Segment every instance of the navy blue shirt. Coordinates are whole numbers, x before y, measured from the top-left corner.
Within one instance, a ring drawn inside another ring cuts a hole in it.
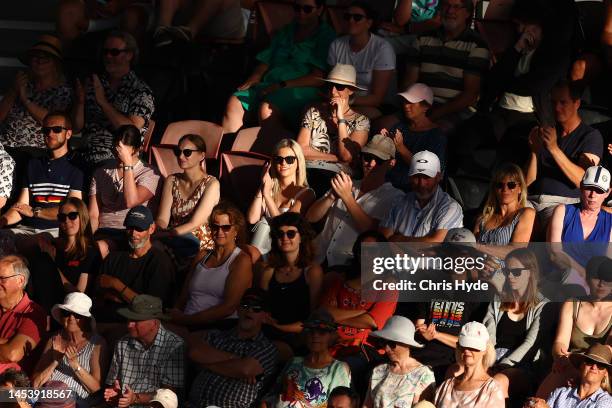
[[[68,195],[71,190],[76,191],[82,191],[83,187],[83,172],[69,162],[68,155],[65,155],[57,159],[52,159],[48,157],[34,158],[28,162],[27,170],[21,185],[21,189],[26,188],[29,190],[29,202],[31,207],[50,208],[59,206]],[[42,229],[59,228],[59,223],[55,220],[47,220],[39,218],[24,216],[20,224],[31,228]]]

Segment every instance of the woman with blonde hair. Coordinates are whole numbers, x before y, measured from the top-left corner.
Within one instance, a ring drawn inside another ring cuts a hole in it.
[[[315,199],[314,191],[309,188],[306,176],[306,167],[304,155],[300,146],[296,141],[289,139],[283,139],[275,146],[271,162],[265,165],[260,188],[249,208],[247,215],[247,221],[251,224],[256,224],[253,230],[254,234],[251,244],[259,253],[254,256],[255,260],[262,255],[266,255],[271,250],[270,228],[268,224],[269,219],[289,211],[304,214]]]
[[[490,338],[496,349],[496,364],[489,373],[495,373],[494,378],[501,385],[506,398],[511,390],[512,395],[527,395],[534,380],[533,375],[547,353],[543,348],[546,343],[546,335],[550,330],[550,325],[553,319],[543,316],[548,301],[538,291],[539,271],[538,260],[533,252],[525,248],[514,249],[506,256],[503,272],[506,279],[500,296],[496,296],[495,300],[489,304],[487,314],[483,322],[487,328]]]
[[[469,322],[462,327],[458,340],[456,351],[456,361],[463,366],[463,371],[458,375],[443,382],[436,392],[435,401],[435,406],[439,408],[478,408],[505,407],[505,401],[501,387],[486,371],[495,363],[495,348],[489,340],[488,331],[483,324],[476,322]]]

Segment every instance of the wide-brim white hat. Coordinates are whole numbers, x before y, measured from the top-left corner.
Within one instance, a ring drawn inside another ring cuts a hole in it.
[[[405,317],[396,315],[389,318],[385,324],[383,329],[372,332],[370,335],[379,338],[393,341],[413,347],[418,348],[425,347],[414,339],[415,331],[415,327],[412,321]]]
[[[345,64],[338,64],[334,66],[334,67],[323,81],[352,87],[353,88],[361,90],[367,90],[366,88],[357,86],[356,79],[357,76],[355,68],[351,65]]]
[[[50,312],[54,319],[60,323],[62,322],[61,310],[66,310],[90,319],[92,326],[92,330],[95,326],[95,320],[91,313],[92,301],[90,297],[83,293],[79,292],[73,292],[66,295],[63,304],[55,304]]]

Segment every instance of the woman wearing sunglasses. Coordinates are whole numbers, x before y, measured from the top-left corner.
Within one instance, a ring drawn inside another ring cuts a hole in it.
[[[268,220],[288,211],[305,214],[315,198],[313,190],[308,187],[305,159],[300,145],[291,139],[283,139],[275,146],[272,161],[265,166],[260,188],[249,208],[247,215],[247,219],[250,224],[255,224],[251,244],[258,252],[254,257],[254,262],[262,255],[266,255],[270,250],[271,246],[270,229]]]
[[[483,322],[487,327],[491,341],[495,345],[496,363],[490,371],[503,390],[506,398],[510,395],[514,397],[527,396],[537,378],[538,370],[544,366],[548,351],[546,349],[553,320],[552,316],[545,316],[548,309],[548,301],[539,293],[538,286],[540,271],[537,258],[533,252],[525,248],[518,248],[509,253],[505,259],[505,266],[502,270],[505,280],[501,294],[489,305],[486,317]]]
[[[299,214],[292,212],[287,212],[271,219],[272,249],[269,254],[268,263],[261,276],[260,287],[269,293],[271,301],[271,318],[270,324],[275,330],[271,335],[275,338],[282,339],[294,345],[295,336],[290,334],[302,332],[302,323],[319,302],[323,277],[323,273],[320,265],[314,263],[314,248],[313,243],[314,233],[310,226]]]
[[[59,333],[55,334],[47,341],[42,355],[34,371],[32,378],[32,386],[38,388],[51,381],[60,381],[68,386],[76,398],[77,406],[82,407],[92,406],[101,402],[99,398],[101,396],[98,392],[102,387],[109,361],[107,346],[104,338],[95,332],[95,320],[90,311],[93,301],[85,294],[78,292],[74,292],[67,295],[62,304],[56,304],[51,311],[51,315],[62,327]]]
[[[197,254],[201,248],[209,250],[213,248],[213,243],[207,221],[214,206],[219,202],[220,190],[220,184],[216,178],[206,173],[205,162],[206,146],[202,137],[192,134],[182,136],[174,152],[178,163],[183,172],[174,174],[167,178],[163,186],[161,201],[156,222],[158,229],[155,237],[162,240],[180,257],[191,257]]]
[[[435,385],[435,379],[433,371],[428,367],[422,364],[411,356],[410,349],[424,347],[414,340],[415,326],[408,318],[401,316],[393,316],[386,322],[385,327],[370,334],[370,341],[378,348],[384,350],[389,362],[378,366],[374,368],[371,376],[367,393],[363,406],[365,408],[411,407],[421,400],[433,400]]]
[[[273,407],[278,408],[303,407],[321,408],[327,406],[327,400],[332,390],[339,386],[349,387],[351,382],[351,374],[347,364],[333,358],[330,352],[330,348],[336,340],[336,330],[337,326],[332,316],[324,310],[317,310],[308,316],[303,325],[305,341],[308,352],[304,357],[294,357],[286,366],[278,378],[276,385],[262,403],[259,408]]]
[[[192,270],[186,278],[183,289],[176,303],[176,307],[170,311],[172,322],[191,330],[206,328],[226,328],[231,326],[236,322],[237,311],[241,298],[245,292],[252,284],[253,277],[251,260],[249,256],[238,247],[244,243],[245,237],[245,220],[242,214],[237,208],[230,204],[223,202],[213,207],[208,223],[211,230],[214,246],[212,250],[202,252],[202,256],[195,262]]]
[[[142,143],[140,131],[134,125],[124,125],[115,130],[113,142],[113,150],[115,157],[110,163],[99,168],[94,172],[89,195],[89,212],[92,230],[94,234],[102,256],[106,257],[109,251],[125,244],[126,240],[124,221],[130,208],[140,205],[148,206],[158,192],[160,176],[155,169],[140,160],[139,156]]]
[[[328,68],[326,59],[329,46],[335,36],[333,29],[321,19],[325,7],[325,0],[295,0],[294,6],[295,14],[294,21],[278,31],[273,37],[269,48],[259,53],[256,58],[260,62],[251,75],[228,100],[222,126],[226,133],[237,132],[243,125],[245,113],[258,111],[259,120],[277,122],[282,119],[292,126],[297,122],[304,107],[318,100],[318,88],[323,74]]]
[[[38,241],[42,256],[31,258],[32,269],[38,272],[32,275],[32,289],[37,302],[48,310],[63,299],[66,293],[77,291],[86,292],[89,286],[91,276],[96,276],[101,261],[98,249],[94,243],[87,208],[84,202],[77,198],[68,197],[58,209],[59,237],[51,241],[42,238]]]
[[[358,111],[366,115],[372,120],[382,116],[381,108],[389,92],[395,72],[396,62],[396,55],[390,43],[383,38],[373,33],[376,17],[376,13],[369,3],[362,1],[355,1],[348,8],[343,16],[348,31],[348,35],[340,37],[333,41],[329,48],[328,61],[331,66],[338,64],[348,64],[353,65],[358,73],[357,78],[357,83],[362,90],[357,90],[353,97],[352,106]]]

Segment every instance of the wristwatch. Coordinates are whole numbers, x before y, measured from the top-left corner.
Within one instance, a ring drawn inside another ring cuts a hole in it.
[[[124,164],[123,169],[124,171],[131,170],[133,170],[134,166],[130,165],[129,166],[125,165]]]
[[[338,125],[343,124],[348,125],[348,121],[345,119],[339,119],[338,121]]]

